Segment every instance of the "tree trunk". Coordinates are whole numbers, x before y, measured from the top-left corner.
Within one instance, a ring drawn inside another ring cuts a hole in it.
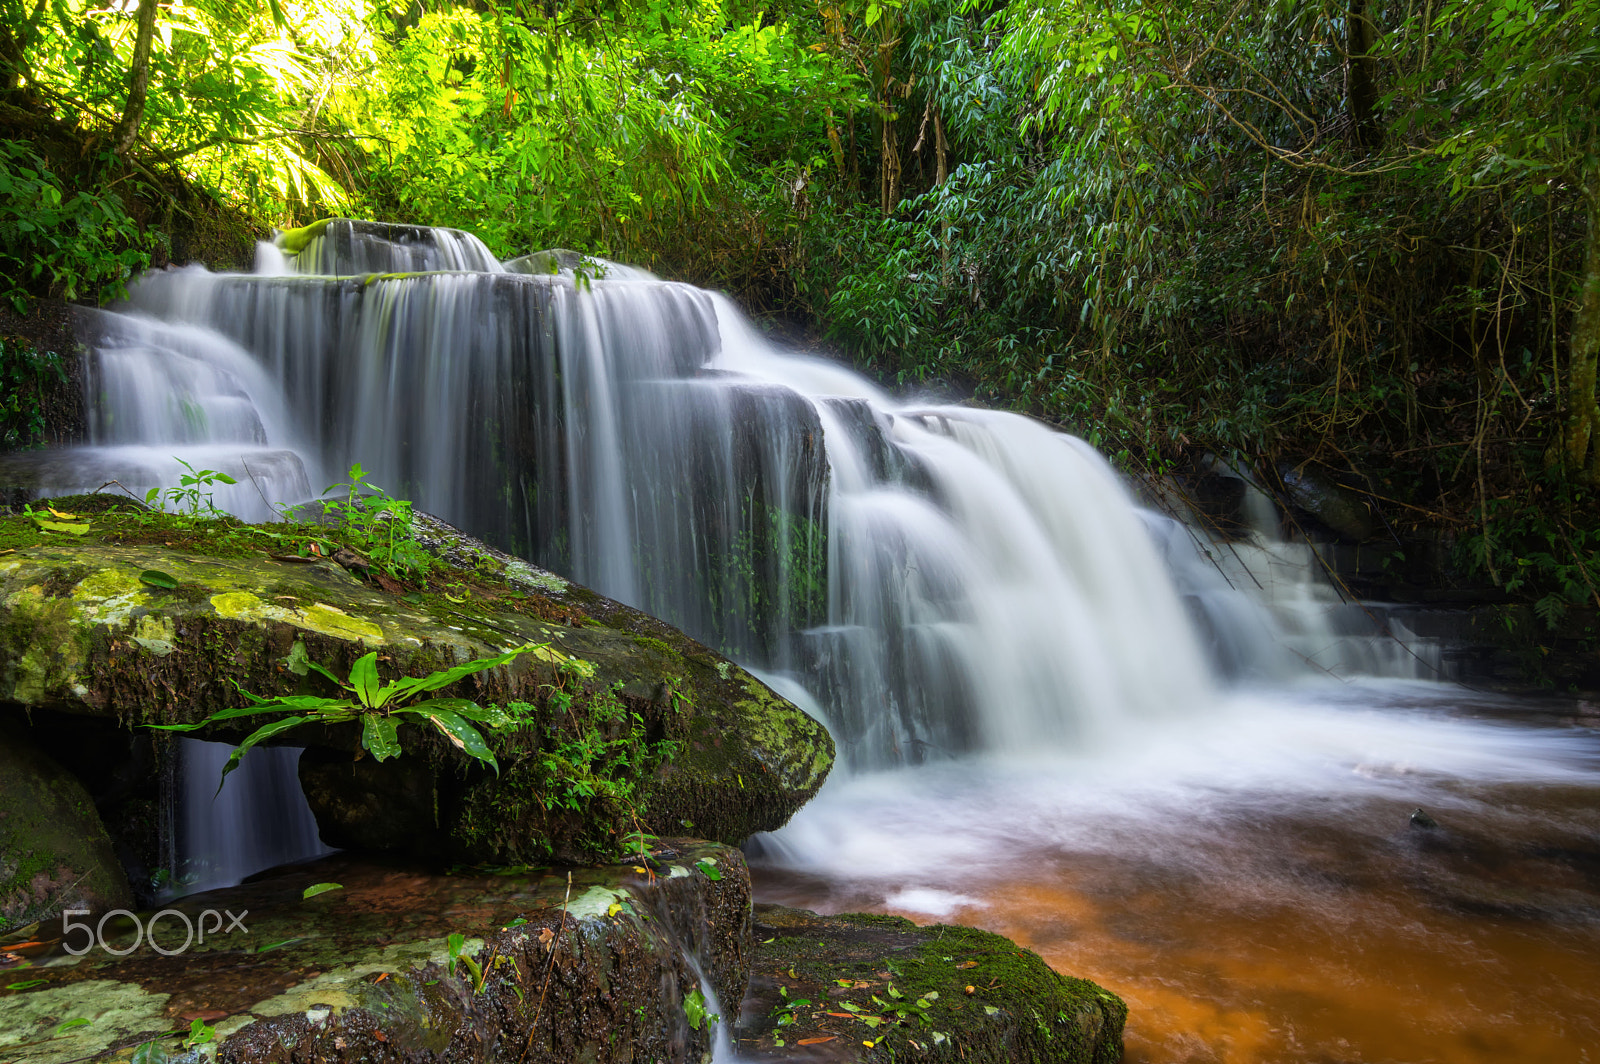
[[[140,0],[135,47],[131,66],[126,104],[115,134],[114,149],[117,154],[124,155],[133,147],[139,132],[148,92],[150,57],[153,35],[153,28],[159,0]]]
[[[1597,362],[1600,358],[1600,174],[1591,175],[1586,192],[1588,227],[1583,270],[1570,333],[1567,422],[1564,433],[1565,455],[1569,469],[1593,482],[1600,483],[1600,447],[1594,437],[1600,425],[1600,414],[1596,401]]]
[[[1377,148],[1381,139],[1375,116],[1377,102],[1374,48],[1376,34],[1369,12],[1368,0],[1350,0],[1346,15],[1347,81],[1348,112],[1354,141],[1359,146],[1368,150]]]

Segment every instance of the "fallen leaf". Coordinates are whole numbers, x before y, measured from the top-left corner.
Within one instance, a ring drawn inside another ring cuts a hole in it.
[[[839,1012],[826,1012],[825,1015],[834,1017],[847,1019],[854,1018],[851,1013]]]
[[[959,969],[969,969],[978,967],[979,962],[974,960],[970,960],[959,964],[955,966]]]
[[[813,1045],[827,1043],[836,1040],[837,1036],[825,1036],[798,1040],[796,1044],[801,1045]]]
[[[65,520],[75,520],[78,516],[73,513],[59,511],[52,507],[46,506],[47,510],[56,517]]]
[[[976,987],[972,985],[968,985],[964,987],[965,994],[971,995],[975,994]]]
[[[166,590],[172,590],[178,588],[178,582],[176,578],[164,572],[152,569],[141,572],[139,577],[142,583],[154,587]]]
[[[332,891],[344,889],[342,884],[326,882],[312,885],[303,891],[303,899],[308,899]]]

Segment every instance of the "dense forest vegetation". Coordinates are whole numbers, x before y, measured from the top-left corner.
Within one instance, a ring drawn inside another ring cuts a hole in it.
[[[1215,455],[1283,488],[1312,475],[1367,498],[1397,552],[1420,534],[1447,545],[1453,574],[1527,595],[1553,627],[1574,606],[1600,602],[1596,365],[1600,339],[1600,4],[1597,0],[1010,0],[774,0],[577,0],[327,0],[0,0],[0,255],[8,300],[24,315],[39,297],[104,301],[145,264],[239,255],[240,235],[336,214],[467,228],[503,256],[563,245],[727,290],[773,324],[818,336],[888,381],[995,400],[1074,428],[1133,471],[1191,468]],[[11,340],[3,372],[13,394],[49,368]],[[12,444],[29,437],[21,408],[4,411]]]

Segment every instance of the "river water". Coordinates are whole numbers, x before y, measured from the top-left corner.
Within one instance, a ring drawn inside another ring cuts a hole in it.
[[[1397,1061],[1503,1064],[1600,1060],[1600,706],[1491,697],[1443,685],[1362,682],[1239,693],[1212,719],[1135,735],[1075,757],[983,758],[836,780],[757,854],[757,898],[826,912],[865,910],[983,926],[1030,946],[1061,971],[1097,980],[1128,1001],[1127,1059],[1138,1064]],[[1413,826],[1410,815],[1421,806],[1438,827]]]
[[[887,393],[825,358],[772,345],[722,296],[606,264],[550,275],[533,259],[499,263],[467,233],[335,221],[293,255],[267,245],[253,275],[174,270],[142,278],[127,305],[88,320],[92,447],[46,456],[38,475],[41,489],[171,486],[184,462],[229,472],[239,483],[215,488],[218,505],[262,519],[361,462],[371,481],[490,541],[666,619],[755,669],[830,726],[841,762],[821,795],[781,831],[751,844],[761,896],[823,910],[873,909],[980,924],[1016,938],[1065,971],[1097,979],[1129,1000],[1132,1061],[1589,1061],[1600,1041],[1600,757],[1595,710],[1579,703],[1503,700],[1438,681],[1442,650],[1329,587],[1307,545],[1281,541],[1269,501],[1246,491],[1252,537],[1211,543],[1156,486],[1129,484],[1083,441],[1015,415]],[[240,860],[190,853],[218,882],[244,874]],[[238,831],[230,814],[193,838]]]

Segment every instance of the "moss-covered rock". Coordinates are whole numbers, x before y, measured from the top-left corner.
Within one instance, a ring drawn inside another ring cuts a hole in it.
[[[82,784],[15,729],[0,727],[0,933],[57,916],[67,908],[101,912],[132,905],[131,891],[95,807]]]
[[[749,880],[740,854],[731,848],[684,839],[662,843],[648,863],[511,875],[442,875],[339,856],[253,883],[182,899],[156,925],[154,949],[148,933],[135,945],[132,921],[105,927],[106,944],[124,958],[96,948],[78,958],[61,947],[81,947],[83,931],[20,949],[34,965],[0,981],[0,1059],[52,1064],[91,1060],[128,1062],[136,1047],[154,1038],[180,1060],[180,1038],[198,1018],[215,1029],[205,1055],[220,1062],[435,1062],[699,1062],[710,1054],[711,1030],[691,1025],[684,999],[701,989],[698,966],[721,998],[736,1001],[748,974]],[[306,899],[306,889],[321,882],[340,885]]]
[[[754,955],[750,988],[736,1033],[741,1060],[783,1060],[802,1046],[812,1061],[957,1061],[974,1064],[1112,1064],[1121,1060],[1126,1004],[1094,983],[1058,974],[1037,955],[994,933],[961,926],[919,926],[899,917],[863,914],[825,916],[775,905],[759,905],[753,913]]]
[[[306,768],[314,809],[329,838],[360,847],[394,847],[451,860],[513,862],[592,853],[620,827],[637,825],[661,834],[685,831],[731,843],[779,826],[818,789],[833,760],[827,731],[733,663],[664,623],[523,562],[494,552],[438,521],[423,521],[426,540],[447,568],[438,589],[393,592],[332,561],[284,559],[293,525],[271,531],[110,512],[86,516],[90,532],[50,532],[20,518],[0,518],[0,701],[115,719],[127,725],[191,723],[244,702],[241,689],[260,695],[336,693],[303,663],[308,657],[342,675],[357,657],[375,650],[383,677],[418,676],[519,645],[541,643],[541,650],[443,689],[440,695],[527,707],[521,726],[488,736],[503,765],[494,776],[431,729],[401,728],[405,757],[383,763],[361,762],[358,725],[298,729],[284,740],[314,748]],[[255,723],[238,721],[198,733],[204,738],[238,742]]]

